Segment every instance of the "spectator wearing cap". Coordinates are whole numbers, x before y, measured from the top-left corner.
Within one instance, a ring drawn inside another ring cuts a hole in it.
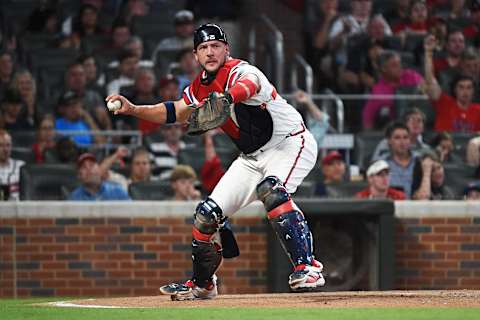
[[[112,200],[130,200],[130,198],[126,191],[118,184],[110,182],[102,181],[102,171],[96,157],[90,153],[84,153],[79,157],[77,161],[78,177],[82,185],[70,193],[68,200],[79,201],[105,201]]]
[[[326,185],[331,184],[340,183],[345,181],[346,166],[342,156],[338,151],[331,151],[321,161],[323,177],[323,182],[318,183],[316,187],[315,194],[317,196],[327,196]]]
[[[172,200],[180,201],[199,200],[201,196],[200,190],[197,190],[195,185],[198,181],[197,180],[197,176],[194,170],[191,166],[185,165],[178,165],[174,167],[172,173],[170,177],[170,184],[172,189],[174,193]]]
[[[130,86],[134,84],[135,80],[135,75],[138,70],[139,65],[138,64],[139,60],[135,53],[128,51],[122,51],[118,58],[119,63],[118,72],[119,70],[119,75],[108,83],[106,87],[107,95],[115,94],[119,94],[122,87]]]
[[[403,69],[400,54],[394,51],[386,50],[379,55],[378,60],[378,64],[380,68],[380,79],[373,87],[371,91],[371,95],[394,95],[397,88],[415,86],[420,87],[423,82],[423,77],[418,73],[411,69]],[[362,112],[363,125],[364,129],[382,129],[385,124],[397,117],[393,99],[389,98],[381,99],[372,98],[367,101]]]
[[[390,183],[392,187],[403,190],[408,200],[411,196],[412,192],[413,172],[417,157],[417,155],[412,152],[409,129],[406,125],[400,122],[395,122],[388,127],[386,131],[386,136],[390,149],[390,153],[386,160],[390,168]]]
[[[6,129],[10,131],[33,130],[33,125],[28,121],[27,112],[26,108],[20,95],[18,92],[12,89],[8,89],[5,93],[4,97],[1,103],[0,120],[0,128]]]
[[[55,128],[57,132],[61,134],[65,131],[70,131],[85,132],[85,134],[74,134],[72,137],[73,141],[80,146],[87,147],[91,146],[95,141],[90,134],[91,131],[96,131],[99,129],[91,116],[83,107],[83,99],[71,91],[66,91],[59,101],[58,108],[59,118],[58,116],[55,122]],[[101,143],[101,138],[97,136],[96,141]]]
[[[179,51],[183,49],[193,49],[192,37],[195,29],[194,16],[192,12],[188,10],[180,10],[175,14],[174,19],[175,35],[171,37],[166,38],[159,42],[153,51],[152,55],[152,59],[155,65],[159,63],[158,59],[158,55],[160,51]]]
[[[390,187],[390,169],[388,163],[384,160],[379,160],[371,164],[366,173],[368,182],[368,187],[355,195],[356,198],[369,199],[381,199],[404,200],[406,199],[404,192],[395,189]]]
[[[421,153],[430,150],[430,146],[423,141],[423,135],[426,118],[425,114],[419,109],[415,107],[413,107],[406,112],[404,116],[404,124],[408,127],[410,136],[411,150],[416,153]],[[372,161],[374,161],[387,158],[389,156],[390,150],[387,138],[383,138],[379,143],[375,149],[374,153],[372,157]]]
[[[464,199],[467,200],[480,200],[480,181],[475,181],[477,182],[472,182],[468,184],[464,191]]]
[[[421,156],[420,162],[417,162],[414,168],[412,190],[412,200],[451,200],[455,199],[454,191],[444,184],[445,180],[444,168],[440,160],[434,152],[428,152]]]
[[[150,82],[148,90],[152,90],[153,103],[160,101],[164,101],[177,100],[179,96],[178,95],[178,82],[177,78],[170,74],[159,79],[157,88],[155,92],[153,87],[150,88],[150,86],[155,84]],[[138,122],[138,129],[144,134],[149,134],[157,130],[160,126],[160,124],[151,122],[146,120],[140,119]],[[150,104],[146,100],[146,104]]]
[[[12,144],[12,139],[9,133],[5,129],[0,129],[0,200],[15,200],[19,198],[20,180],[20,169],[25,163],[24,161],[11,158]]]

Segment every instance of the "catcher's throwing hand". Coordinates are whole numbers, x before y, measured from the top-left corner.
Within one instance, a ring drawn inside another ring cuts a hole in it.
[[[105,100],[106,102],[118,100],[121,101],[121,108],[112,112],[116,115],[123,114],[128,115],[132,113],[133,108],[135,108],[135,105],[131,103],[128,99],[121,95],[115,94],[113,94],[108,96]]]

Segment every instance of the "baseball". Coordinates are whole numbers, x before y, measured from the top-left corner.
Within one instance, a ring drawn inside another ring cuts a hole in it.
[[[120,100],[111,100],[107,102],[107,107],[109,111],[115,111],[121,108],[122,104]]]

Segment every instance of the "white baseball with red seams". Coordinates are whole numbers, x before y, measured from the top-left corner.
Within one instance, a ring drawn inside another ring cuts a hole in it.
[[[121,108],[122,104],[120,100],[109,100],[107,103],[107,107],[109,111],[115,111]]]

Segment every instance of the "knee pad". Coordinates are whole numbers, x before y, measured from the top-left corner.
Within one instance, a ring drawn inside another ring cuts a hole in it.
[[[256,191],[258,199],[262,201],[265,207],[268,212],[282,204],[287,202],[290,200],[290,196],[282,182],[278,177],[274,176],[268,176],[257,185]]]
[[[221,209],[212,198],[208,198],[205,200],[200,202],[197,206],[194,215],[194,226],[193,235],[196,240],[208,242],[213,234],[218,230],[218,225],[221,221],[223,217],[223,214]]]

